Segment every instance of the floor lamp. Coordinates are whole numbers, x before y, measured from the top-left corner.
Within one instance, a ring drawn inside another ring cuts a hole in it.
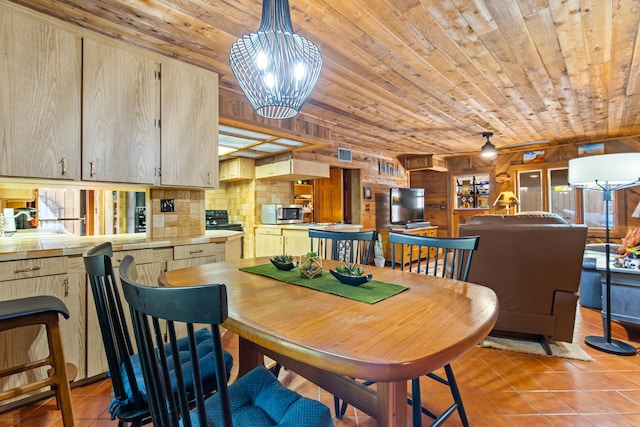
[[[585,336],[585,343],[591,347],[604,352],[620,355],[636,355],[636,349],[627,343],[611,338],[611,300],[610,296],[611,286],[610,253],[609,231],[610,233],[609,212],[612,192],[618,190],[640,185],[640,153],[620,153],[580,157],[569,161],[568,179],[571,186],[588,190],[602,190],[605,204],[605,274],[605,293],[606,315],[604,336]]]

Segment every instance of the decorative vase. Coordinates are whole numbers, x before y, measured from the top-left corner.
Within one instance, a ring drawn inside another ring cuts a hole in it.
[[[299,268],[301,277],[311,279],[322,276],[322,261],[320,257],[316,256],[311,257],[303,255],[300,260]]]
[[[385,266],[385,259],[383,258],[374,258],[374,262],[375,266],[381,268]]]

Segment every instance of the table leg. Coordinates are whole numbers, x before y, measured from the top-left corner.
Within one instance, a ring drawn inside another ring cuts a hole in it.
[[[407,413],[408,409],[407,400],[407,381],[401,381],[399,382],[388,382],[390,383],[381,382],[377,383],[377,422],[379,427],[405,427],[407,424]]]
[[[239,367],[238,376],[242,376],[254,368],[264,364],[264,359],[262,355],[258,350],[258,348],[251,342],[239,336],[239,358],[238,365]]]

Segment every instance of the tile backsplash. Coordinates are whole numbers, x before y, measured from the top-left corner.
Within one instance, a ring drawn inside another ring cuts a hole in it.
[[[205,199],[204,190],[170,189],[150,189],[151,212],[147,212],[148,229],[146,234],[150,238],[161,238],[188,237],[202,235],[205,231]],[[161,205],[161,200],[173,200],[173,212],[162,212]]]

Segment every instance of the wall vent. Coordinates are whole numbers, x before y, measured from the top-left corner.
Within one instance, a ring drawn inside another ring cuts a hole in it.
[[[350,149],[342,148],[338,147],[338,160],[344,162],[352,162],[352,152]]]

